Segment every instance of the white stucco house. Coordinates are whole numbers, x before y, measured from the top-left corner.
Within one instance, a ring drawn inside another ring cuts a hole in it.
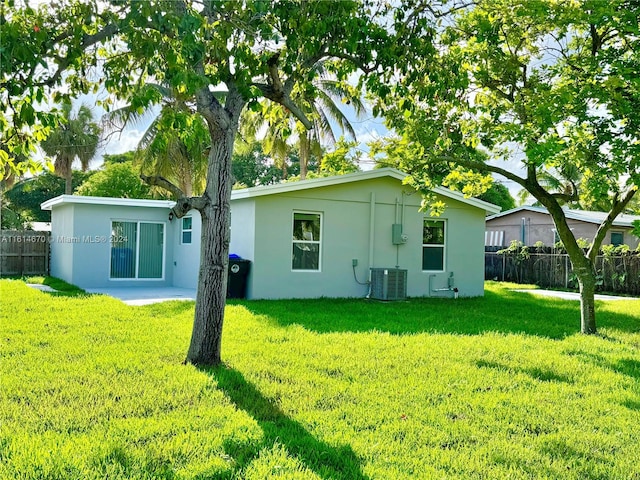
[[[499,211],[499,207],[443,188],[436,188],[433,193],[447,205],[444,213],[437,218],[418,211],[422,200],[419,194],[402,183],[406,175],[398,170],[387,168],[338,176],[236,190],[231,194],[231,253],[252,261],[247,283],[247,298],[270,298],[358,297],[389,298],[408,296],[483,296],[485,215]],[[43,203],[41,208],[52,211],[51,274],[84,288],[154,286],[197,287],[201,228],[197,210],[180,219],[169,216],[173,202],[167,201],[71,196],[63,195]]]

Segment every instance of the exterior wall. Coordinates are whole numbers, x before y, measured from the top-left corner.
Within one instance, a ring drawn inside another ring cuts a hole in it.
[[[230,252],[252,261],[247,288],[247,298],[365,297],[369,292],[368,280],[371,268],[398,268],[407,270],[407,296],[454,296],[448,286],[457,286],[460,296],[481,296],[484,291],[484,267],[483,236],[485,229],[485,210],[452,199],[439,197],[448,206],[438,220],[446,221],[445,264],[442,272],[422,271],[422,239],[425,214],[419,211],[421,196],[394,177],[382,177],[347,183],[232,200],[231,206],[232,219]],[[52,274],[83,288],[146,286],[173,286],[197,288],[201,237],[201,218],[196,211],[191,212],[193,223],[191,244],[181,244],[182,220],[168,221],[168,209],[137,206],[116,206],[74,203],[55,205],[52,212]],[[110,280],[111,246],[111,221],[153,221],[162,223],[165,229],[164,278],[160,280]],[[292,270],[293,211],[322,213],[320,271]],[[392,224],[402,224],[407,240],[405,244],[393,245]]]
[[[504,232],[503,239],[500,245],[492,246],[508,246],[514,240],[521,241],[527,245],[532,245],[539,241],[543,242],[546,246],[553,246],[555,242],[554,237],[555,226],[549,215],[542,213],[526,211],[522,211],[489,220],[486,224],[487,238],[489,238],[491,232]],[[567,222],[576,238],[583,238],[591,241],[595,235],[598,225],[591,223],[568,219]],[[611,232],[623,232],[623,243],[634,249],[638,246],[639,240],[631,234],[631,228],[614,226],[608,232],[602,244],[611,244]],[[524,218],[524,229],[522,227]]]
[[[182,244],[182,219],[175,219],[171,222],[173,231],[170,237],[173,247],[173,255],[171,259],[169,268],[173,270],[173,285],[177,287],[186,288],[197,288],[200,260],[201,230],[202,223],[200,213],[196,210],[191,210],[187,216],[191,216],[192,220],[192,240],[191,244]]]
[[[160,208],[132,207],[82,204],[57,206],[53,208],[52,257],[52,275],[59,277],[82,288],[144,286],[167,286],[172,284],[172,271],[169,267],[169,260],[173,255],[171,238],[172,230],[167,218],[168,210]],[[150,221],[164,223],[164,278],[156,280],[110,280],[111,248],[111,220]]]
[[[252,283],[252,279],[254,274],[253,270],[255,266],[255,246],[258,241],[255,234],[256,228],[255,200],[251,199],[233,201],[231,205],[231,236],[229,253],[239,256],[252,262],[247,280],[247,287],[246,294],[247,298],[253,298]]]
[[[254,261],[248,287],[252,298],[365,297],[369,289],[367,285],[359,285],[354,278],[352,260],[357,259],[356,275],[361,283],[368,280],[369,268],[399,268],[408,270],[407,291],[408,296],[452,296],[452,292],[430,292],[429,285],[431,281],[433,289],[446,287],[449,274],[453,271],[455,284],[463,297],[483,295],[484,275],[483,236],[484,232],[484,211],[453,200],[444,199],[448,206],[441,219],[446,219],[448,228],[445,272],[422,272],[422,228],[425,215],[418,210],[421,199],[415,192],[402,186],[400,181],[389,177],[347,184],[255,198],[255,242],[253,256],[245,256]],[[322,213],[321,252],[320,272],[291,271],[293,211]],[[392,224],[400,223],[404,209],[404,233],[408,235],[407,244],[392,245]],[[374,215],[374,244],[370,245],[371,192],[375,194]],[[369,262],[371,248],[373,261]]]
[[[256,224],[255,209],[255,200],[251,199],[245,199],[232,202],[231,207],[231,239],[229,252],[246,259],[255,259],[255,228]]]
[[[74,205],[62,205],[52,210],[52,228],[50,240],[51,250],[51,255],[50,272],[52,276],[62,279],[73,284],[73,258],[74,244],[70,242],[65,242],[65,238],[74,238]]]
[[[193,220],[192,244],[188,245],[182,244],[181,233],[181,221],[173,220],[174,226],[174,232],[171,238],[174,245],[173,250],[174,254],[171,262],[173,270],[173,286],[187,288],[197,288],[198,277],[200,262],[200,251],[202,224],[200,213],[193,209],[189,214]],[[255,219],[255,200],[239,200],[231,203],[231,214],[232,220],[231,231],[230,254],[235,254],[246,259],[254,259]]]

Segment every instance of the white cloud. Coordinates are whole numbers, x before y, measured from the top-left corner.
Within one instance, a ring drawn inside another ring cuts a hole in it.
[[[122,133],[110,135],[104,143],[102,144],[91,163],[91,168],[94,169],[100,167],[103,162],[103,156],[106,154],[118,154],[137,149],[138,144],[144,133],[144,131],[133,129],[125,129]]]

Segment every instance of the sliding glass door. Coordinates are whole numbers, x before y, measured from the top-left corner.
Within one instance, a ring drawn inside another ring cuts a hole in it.
[[[110,279],[163,279],[164,254],[164,224],[160,223],[128,221],[112,221],[111,256]]]

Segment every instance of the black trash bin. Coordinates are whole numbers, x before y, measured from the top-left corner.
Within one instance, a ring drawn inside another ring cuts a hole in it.
[[[227,289],[227,298],[246,298],[246,294],[247,280],[250,269],[251,261],[244,259],[235,255],[230,255],[229,259]]]

